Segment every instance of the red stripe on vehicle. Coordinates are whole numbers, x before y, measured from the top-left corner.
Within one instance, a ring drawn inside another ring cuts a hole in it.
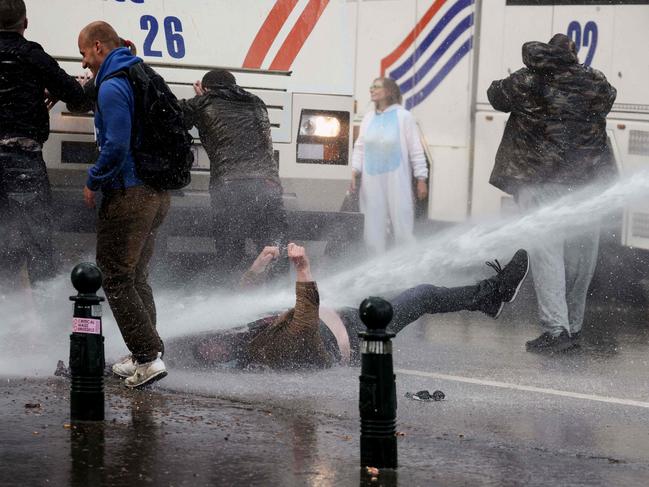
[[[436,0],[425,13],[420,20],[402,42],[398,45],[396,49],[387,56],[381,60],[381,76],[385,76],[386,69],[400,58],[404,53],[414,42],[417,37],[440,9],[445,4],[447,0]]]
[[[260,68],[270,48],[287,19],[290,14],[299,0],[277,0],[258,32],[250,47],[243,63],[243,67],[248,68]]]
[[[303,12],[288,35],[270,66],[270,70],[289,70],[292,64],[329,2],[329,0],[310,0]]]

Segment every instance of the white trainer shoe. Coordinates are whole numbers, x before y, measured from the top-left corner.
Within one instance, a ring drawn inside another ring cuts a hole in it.
[[[111,368],[113,373],[118,376],[122,378],[127,378],[132,376],[135,374],[137,365],[131,354],[123,357],[117,362],[113,364]],[[160,351],[156,357],[161,358],[162,354]]]
[[[145,386],[166,377],[167,373],[164,362],[158,357],[153,361],[136,365],[135,372],[132,376],[126,378],[124,382],[127,387],[132,388],[136,388]]]
[[[130,377],[134,375],[136,371],[136,364],[131,355],[129,355],[122,358],[117,362],[113,364],[111,368],[113,373],[118,376],[124,378]]]

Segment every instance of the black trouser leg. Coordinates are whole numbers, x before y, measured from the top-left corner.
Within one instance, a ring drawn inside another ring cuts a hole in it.
[[[387,330],[397,333],[410,324],[425,314],[433,314],[455,312],[465,310],[477,310],[476,297],[480,289],[480,285],[446,288],[426,284],[422,284],[404,291],[391,301],[393,308],[393,319]]]
[[[479,309],[480,301],[479,296],[484,294],[484,280],[475,285],[469,286],[447,288],[424,284],[408,289],[398,295],[390,301],[393,308],[393,318],[388,327],[388,331],[398,333],[405,327],[425,314],[433,314],[455,312],[465,310],[474,311]],[[359,357],[360,343],[358,333],[367,329],[360,319],[357,308],[344,308],[338,312],[348,333],[352,354],[352,362],[356,362]]]
[[[2,231],[0,242],[3,252],[18,252],[25,256],[30,281],[32,285],[55,276],[52,239],[53,230],[51,193],[42,152],[3,147],[0,151],[0,224]]]
[[[25,236],[25,241],[27,258],[26,262],[29,275],[30,282],[32,286],[39,282],[53,278],[56,273],[54,261],[53,236],[49,190],[46,194],[42,194],[43,201],[36,202],[30,209],[26,209],[23,214],[23,232]]]
[[[238,273],[246,270],[257,256],[248,257],[246,253],[246,239],[250,239],[255,244],[257,254],[266,246],[285,246],[287,222],[282,199],[282,189],[275,181],[259,178],[226,181],[211,189],[211,202],[213,218],[213,227],[217,256],[217,270],[223,282],[238,277]],[[274,264],[270,274],[286,273],[288,269],[288,259],[284,257]]]
[[[229,183],[225,183],[210,191],[213,223],[213,232],[216,251],[216,280],[221,284],[236,280],[236,275],[244,265],[246,232],[248,232],[248,208],[243,195],[239,192],[237,187]]]
[[[258,180],[256,184],[258,188],[256,200],[258,207],[258,211],[254,217],[256,217],[256,223],[253,227],[251,237],[258,253],[266,246],[277,246],[281,249],[287,246],[287,233],[288,229],[287,218],[282,198],[282,187],[273,181]],[[274,262],[269,271],[269,278],[273,278],[288,274],[289,269],[289,261],[286,253],[282,252],[279,258]]]

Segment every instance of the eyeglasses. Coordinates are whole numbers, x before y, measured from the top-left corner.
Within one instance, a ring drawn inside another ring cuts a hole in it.
[[[385,88],[383,87],[385,86],[381,85],[374,84],[369,87],[370,90],[375,90]]]

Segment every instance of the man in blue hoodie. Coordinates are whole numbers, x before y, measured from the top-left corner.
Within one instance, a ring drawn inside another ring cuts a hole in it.
[[[121,45],[119,37],[109,24],[99,21],[88,25],[80,32],[78,41],[83,66],[93,73],[98,92],[94,119],[100,155],[88,172],[88,178],[83,191],[85,203],[88,207],[95,207],[95,193],[101,189],[103,196],[97,222],[97,262],[104,276],[104,289],[123,338],[131,354],[113,366],[113,372],[125,378],[126,387],[139,387],[164,377],[168,373],[162,360],[163,344],[156,330],[156,310],[151,288],[147,282],[149,261],[153,253],[156,234],[169,209],[170,197],[168,193],[155,190],[143,183],[137,176],[131,143],[133,133],[138,134],[134,93],[124,70],[141,60]]]

